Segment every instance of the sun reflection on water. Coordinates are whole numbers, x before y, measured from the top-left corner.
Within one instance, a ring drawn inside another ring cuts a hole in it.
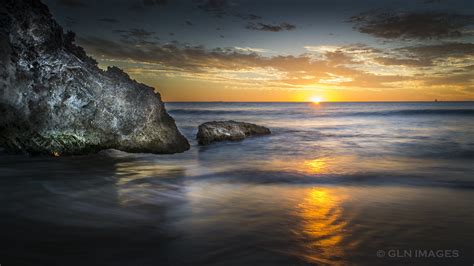
[[[320,177],[347,174],[353,172],[358,163],[357,158],[349,156],[333,155],[335,156],[321,156],[314,158],[301,158],[296,156],[290,158],[269,160],[263,164],[259,166],[262,170],[291,172],[301,174],[307,176]]]
[[[297,207],[298,214],[302,221],[300,231],[296,234],[303,239],[304,247],[302,257],[307,260],[313,263],[335,265],[339,264],[344,256],[344,249],[342,243],[346,233],[345,229],[348,223],[343,214],[343,210],[341,204],[344,199],[343,196],[337,195],[329,189],[325,188],[313,188],[308,191],[303,200]]]
[[[303,168],[305,171],[306,172],[314,174],[323,173],[327,166],[326,158],[319,158],[321,159],[308,160],[303,162]]]

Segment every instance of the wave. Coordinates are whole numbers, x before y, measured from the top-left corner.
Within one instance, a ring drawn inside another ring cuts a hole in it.
[[[337,174],[328,174],[314,175],[288,171],[278,171],[254,169],[248,169],[246,170],[233,170],[196,176],[193,177],[194,180],[211,180],[229,183],[258,184],[274,184],[297,185],[340,185],[373,186],[382,185],[434,187],[447,187],[465,189],[474,189],[474,181],[464,179],[452,179],[438,178],[434,177],[427,179],[426,176],[414,174],[399,174],[383,172],[371,172],[348,174],[339,175]]]

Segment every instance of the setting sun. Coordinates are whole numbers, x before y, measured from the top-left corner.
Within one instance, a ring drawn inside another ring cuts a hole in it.
[[[310,98],[310,102],[318,104],[321,102],[322,102],[322,98],[321,97],[317,97],[315,96]]]

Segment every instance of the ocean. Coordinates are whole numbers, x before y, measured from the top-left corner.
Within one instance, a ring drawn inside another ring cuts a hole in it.
[[[52,158],[22,156],[0,153],[0,224],[1,240],[0,265],[335,265],[471,265],[474,261],[474,102],[344,103],[214,103],[167,103],[166,108],[191,144],[191,149],[185,153],[169,155],[133,154],[111,150],[94,155]],[[214,143],[208,146],[198,146],[195,137],[199,123],[215,120],[237,120],[264,125],[272,131],[270,136],[251,137],[242,141]]]

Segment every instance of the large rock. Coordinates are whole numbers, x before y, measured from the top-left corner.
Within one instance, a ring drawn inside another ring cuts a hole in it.
[[[168,116],[160,96],[154,89],[130,79],[128,75],[116,67],[109,68],[105,71],[99,69],[95,60],[87,56],[83,49],[74,44],[74,34],[70,32],[65,34],[62,29],[52,18],[47,7],[38,0],[3,0],[0,9],[0,145],[11,151],[19,151],[31,153],[62,154],[81,154],[95,152],[102,149],[113,148],[129,152],[171,153],[182,152],[190,148],[184,136],[180,134],[172,117]]]
[[[213,142],[218,141],[228,140],[233,141],[242,140],[248,136],[255,135],[264,135],[272,133],[268,128],[254,124],[234,121],[230,120],[231,121],[217,121],[207,122],[200,125],[198,129],[197,138],[199,144],[203,145],[207,145]]]

